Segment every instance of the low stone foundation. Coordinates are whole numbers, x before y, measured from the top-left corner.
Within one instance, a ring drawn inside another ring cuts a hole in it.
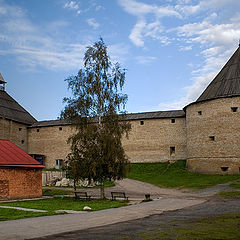
[[[194,172],[206,174],[240,174],[240,158],[196,158],[192,159],[187,159],[187,163],[186,165],[187,169],[191,172]]]

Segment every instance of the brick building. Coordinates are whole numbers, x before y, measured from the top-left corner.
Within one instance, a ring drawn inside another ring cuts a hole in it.
[[[128,139],[123,139],[123,145],[127,155],[131,162],[155,162],[174,161],[183,159],[187,159],[187,166],[189,170],[194,172],[226,174],[229,173],[240,173],[240,65],[240,48],[238,48],[230,59],[198,99],[181,110],[152,112],[128,114],[127,119],[131,122],[132,128]],[[8,116],[3,114],[2,102],[0,102],[0,138],[5,139],[10,139],[36,159],[43,163],[48,168],[60,168],[70,150],[70,146],[66,142],[67,138],[75,131],[70,124],[63,120],[37,121],[28,113],[23,109],[25,113],[24,121],[13,118],[14,114]],[[0,96],[10,97],[4,90],[0,92]]]
[[[8,140],[0,140],[0,199],[10,199],[25,198],[42,197],[42,169],[44,166],[30,156],[21,149],[14,144]]]

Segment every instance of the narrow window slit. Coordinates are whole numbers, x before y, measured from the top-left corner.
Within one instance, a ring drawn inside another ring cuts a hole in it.
[[[221,167],[221,169],[224,173],[225,172],[227,171],[229,167]]]
[[[173,146],[171,147],[170,148],[170,156],[174,156],[175,154],[175,147]]]
[[[209,138],[211,141],[215,141],[215,136],[209,136]]]

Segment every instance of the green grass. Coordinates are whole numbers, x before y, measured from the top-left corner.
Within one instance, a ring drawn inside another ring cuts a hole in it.
[[[127,204],[126,201],[122,201],[100,200],[93,200],[89,201],[81,200],[70,197],[60,198],[61,197],[57,197],[55,198],[36,200],[20,201],[14,202],[10,202],[0,203],[0,205],[9,206],[28,208],[34,209],[45,210],[52,212],[58,210],[74,210],[79,211],[83,210],[83,207],[87,205],[87,206],[91,207],[93,211],[111,208],[114,208],[124,206]]]
[[[240,225],[240,213],[236,214],[230,214],[217,217],[212,217],[204,218],[200,220],[196,221],[186,222],[180,225],[175,222],[169,224],[169,228],[165,230],[158,229],[154,229],[148,232],[140,233],[136,233],[133,238],[129,237],[120,238],[117,240],[129,240],[133,239],[138,240],[153,240],[157,239],[170,240],[231,240],[240,240],[240,233],[239,229]]]
[[[240,189],[240,179],[239,179],[235,181],[228,186],[235,188]]]
[[[50,212],[45,213],[33,212],[19,210],[13,209],[8,209],[0,208],[0,221],[14,220],[19,219],[33,217],[46,216],[50,215],[54,215],[54,213]]]
[[[55,189],[47,188],[43,188],[42,191],[42,195],[44,196],[48,196],[63,195],[69,195],[73,194],[73,191],[66,190],[62,189]]]
[[[222,192],[217,194],[217,196],[223,197],[226,198],[240,198],[240,191],[232,191],[228,192]]]
[[[178,161],[170,166],[166,172],[167,163],[139,163],[131,164],[131,170],[126,177],[133,179],[153,184],[157,186],[171,188],[173,187],[178,188],[204,188],[231,181],[235,180],[240,179],[240,175],[218,175],[214,174],[211,175],[194,173],[188,172],[185,167],[186,161],[182,160]]]

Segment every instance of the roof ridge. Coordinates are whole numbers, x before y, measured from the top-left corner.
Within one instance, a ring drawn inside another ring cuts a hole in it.
[[[240,72],[239,68],[240,64],[240,48],[239,46],[236,50],[219,72],[206,88],[196,101],[196,102],[200,102],[224,97],[238,96],[239,95],[240,97]]]
[[[2,116],[8,119],[12,120],[29,125],[34,124],[32,123],[37,122],[37,120],[13,98],[6,92],[4,91],[0,91],[0,116]]]

